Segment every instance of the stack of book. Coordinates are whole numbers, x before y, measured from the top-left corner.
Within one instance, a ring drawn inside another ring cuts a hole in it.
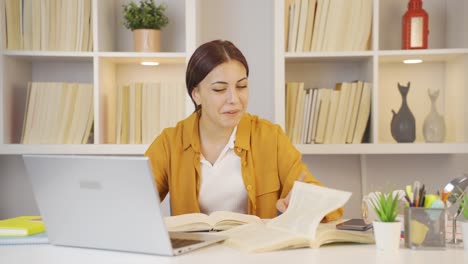
[[[286,133],[294,144],[361,144],[370,114],[371,94],[371,83],[361,81],[351,82],[338,83],[334,89],[328,88],[306,88],[302,82],[288,82],[286,85]]]
[[[116,144],[146,144],[151,143],[154,139],[164,128],[173,126],[185,116],[185,86],[181,83],[167,83],[163,82],[153,83],[145,83],[138,82],[122,86],[118,88],[117,97],[116,136]]]
[[[369,45],[371,33],[372,23],[373,0],[285,0],[285,41],[286,51],[291,52],[343,51],[356,51],[369,49]]]
[[[92,22],[92,4],[91,0],[74,0],[70,1],[56,0],[9,0],[5,2],[3,13],[5,14],[2,23],[5,47],[10,50],[44,50],[67,51],[91,51],[93,45]]]
[[[83,144],[88,143],[94,118],[93,101],[93,84],[75,83],[29,82],[25,113],[23,125],[22,140],[22,144]]]
[[[11,218],[3,220],[0,220],[0,246],[5,245],[35,244],[39,244],[48,243],[48,239],[47,235],[45,231],[45,226],[40,216],[18,216],[20,217]]]

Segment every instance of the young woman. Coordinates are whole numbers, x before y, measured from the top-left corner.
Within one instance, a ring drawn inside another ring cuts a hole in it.
[[[286,209],[289,198],[288,194],[296,180],[321,185],[312,175],[302,161],[300,152],[294,147],[279,126],[253,115],[246,113],[248,102],[248,82],[249,70],[247,62],[240,50],[228,41],[215,40],[201,45],[193,54],[189,62],[186,73],[186,84],[188,92],[196,108],[195,112],[172,128],[165,129],[150,146],[144,155],[150,159],[156,183],[161,200],[170,192],[171,215],[199,212],[208,213],[219,210],[232,211],[257,215],[262,218],[273,218]],[[340,218],[343,212],[341,208],[325,216],[325,222]]]

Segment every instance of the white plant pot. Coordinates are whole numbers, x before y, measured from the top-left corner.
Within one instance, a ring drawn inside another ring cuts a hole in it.
[[[465,252],[468,252],[468,220],[464,220],[466,221],[461,222],[462,232],[462,236],[464,247]]]
[[[401,222],[387,222],[373,221],[373,227],[376,244],[376,249],[383,251],[397,251],[400,246],[400,242]]]

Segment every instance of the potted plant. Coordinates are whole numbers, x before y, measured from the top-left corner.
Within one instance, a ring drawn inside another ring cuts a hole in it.
[[[460,205],[461,214],[464,216],[464,220],[465,221],[461,222],[463,241],[464,241],[464,247],[465,251],[468,251],[468,195],[465,191],[460,188],[459,187],[460,193],[460,194],[456,196],[455,197],[457,201]]]
[[[373,193],[369,198],[369,203],[374,210],[379,220],[380,221],[373,221],[373,226],[376,245],[377,249],[387,251],[394,251],[398,249],[400,242],[401,222],[397,221],[396,218],[400,211],[400,193],[396,191],[387,193],[377,192]]]
[[[167,7],[165,4],[156,5],[155,0],[142,0],[138,4],[132,1],[128,4],[123,6],[124,26],[133,31],[134,47],[135,51],[148,52],[156,52],[160,51],[160,30],[169,23],[169,19],[164,13]]]

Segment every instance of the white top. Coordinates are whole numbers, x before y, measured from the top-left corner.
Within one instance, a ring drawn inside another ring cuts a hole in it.
[[[241,159],[234,151],[234,143],[237,129],[237,125],[233,130],[228,142],[213,165],[201,155],[200,164],[201,162],[201,181],[199,197],[199,201],[201,212],[207,214],[216,211],[230,211],[242,213],[247,213],[247,193],[243,182],[241,168]]]

